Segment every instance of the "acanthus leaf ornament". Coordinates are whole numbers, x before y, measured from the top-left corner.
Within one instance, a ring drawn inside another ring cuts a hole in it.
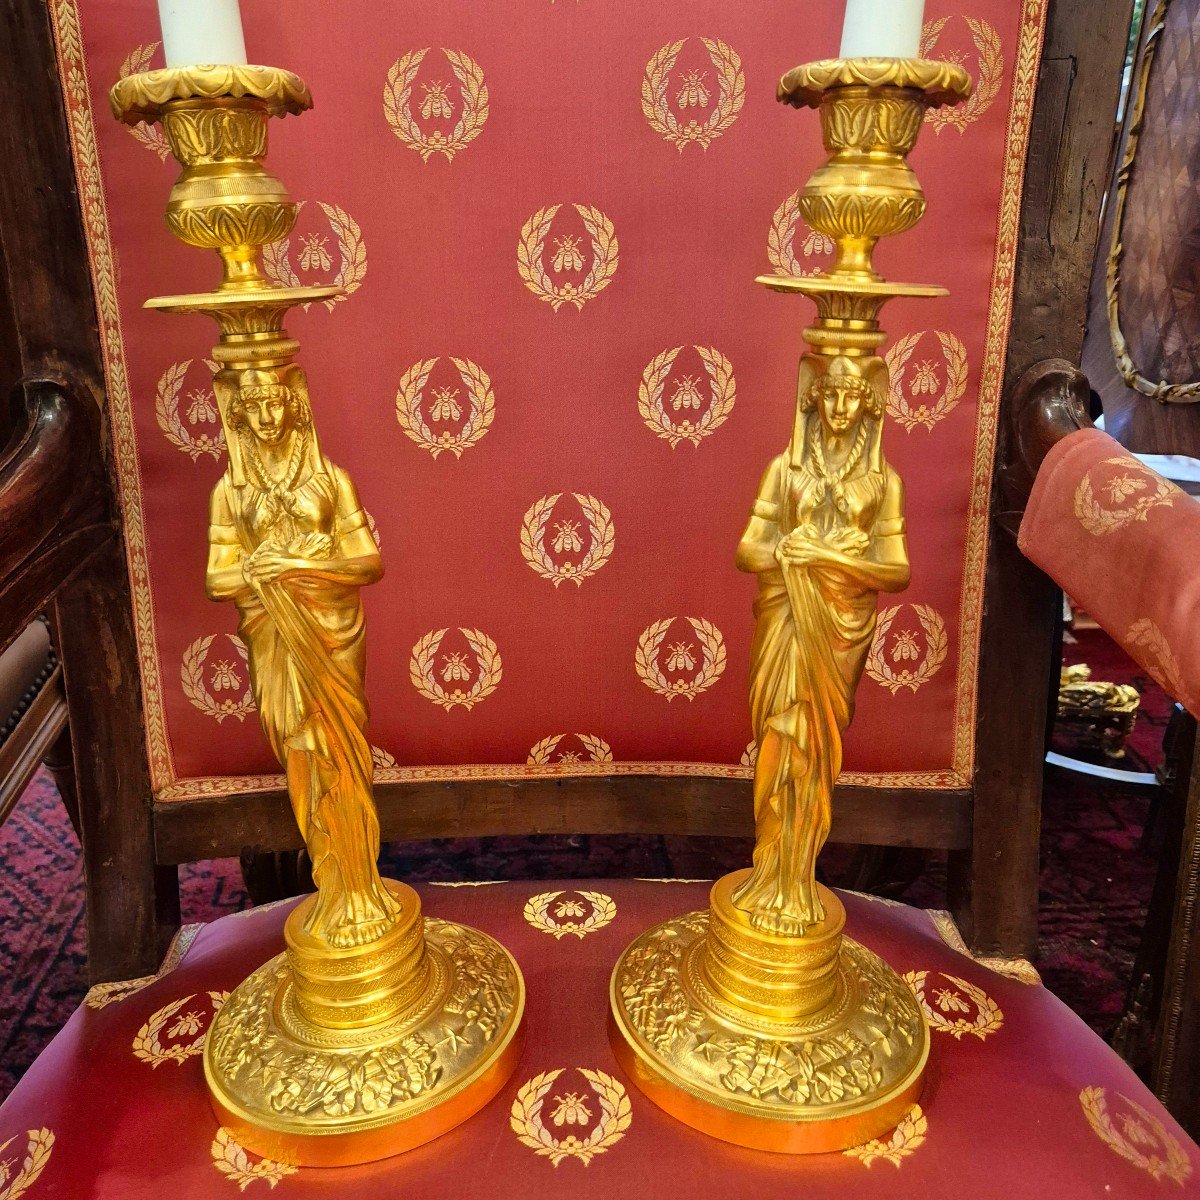
[[[195,390],[188,394],[188,406],[184,413],[180,413],[181,393],[193,360],[184,360],[169,367],[158,381],[155,398],[155,416],[160,429],[171,444],[189,456],[194,464],[203,454],[219,459],[224,450],[224,436],[211,386],[204,391]],[[213,373],[219,365],[207,358],[203,364]]]
[[[682,153],[689,144],[698,144],[704,151],[734,123],[745,102],[745,80],[740,57],[728,44],[717,39],[700,38],[708,54],[719,91],[711,110],[702,121],[694,117],[684,120],[673,110],[669,93],[672,86],[672,72],[688,38],[667,43],[654,53],[647,65],[641,89],[642,110],[651,128]],[[693,73],[680,92],[680,104],[703,109],[709,106],[709,92],[699,76]]]
[[[672,678],[665,674],[660,660],[667,635],[677,618],[667,617],[648,626],[639,637],[635,658],[635,668],[638,676],[646,686],[670,701],[677,697],[693,700],[716,683],[724,672],[726,664],[726,650],[723,635],[713,623],[703,618],[687,617],[699,650],[698,655],[691,643],[681,641],[668,648],[667,670],[687,672]]]
[[[775,210],[768,235],[768,258],[775,274],[785,277],[804,277],[820,274],[835,249],[833,239],[826,234],[810,228],[801,218],[798,190],[785,198]],[[804,235],[800,249],[805,261],[802,263],[796,252],[795,243],[801,231]]]
[[[927,110],[925,120],[938,135],[946,127],[955,128],[961,133],[989,109],[999,93],[1004,78],[1004,61],[1001,41],[996,29],[983,19],[964,16],[978,57],[978,66],[973,94],[961,105]],[[927,60],[936,58],[936,46],[950,18],[946,16],[927,22],[923,28],[920,44],[920,57]]]
[[[27,1130],[23,1159],[19,1170],[13,1175],[9,1174],[16,1161],[2,1157],[17,1138],[11,1138],[0,1145],[0,1164],[4,1169],[0,1174],[0,1200],[19,1200],[37,1181],[49,1163],[56,1141],[54,1133],[47,1127]]]
[[[495,397],[489,374],[471,360],[452,356],[450,360],[457,370],[467,404],[465,411],[456,400],[446,413],[427,417],[424,410],[425,390],[432,372],[440,360],[436,357],[418,361],[404,373],[399,383],[395,403],[397,421],[406,435],[434,458],[447,450],[459,459],[465,450],[478,443],[490,430],[495,414]],[[457,427],[435,431],[429,422],[447,418],[457,422]]]
[[[534,928],[559,940],[568,935],[574,935],[580,939],[609,925],[617,914],[616,902],[605,893],[589,890],[581,890],[575,893],[587,902],[588,910],[578,901],[560,899],[568,893],[560,890],[537,894],[530,898],[523,910],[524,919]]]
[[[544,259],[545,246],[552,224],[562,205],[554,204],[537,210],[522,227],[518,243],[518,271],[527,288],[556,312],[565,304],[572,304],[579,311],[610,284],[619,264],[619,245],[612,221],[596,207],[575,203],[574,207],[590,240],[592,259],[581,282],[555,282],[547,271]],[[572,253],[569,264],[564,257],[562,267],[553,268],[557,271],[574,264],[576,253]]]
[[[578,1159],[585,1167],[598,1155],[608,1150],[622,1138],[632,1122],[632,1108],[626,1091],[618,1080],[602,1071],[583,1068],[576,1068],[590,1086],[598,1101],[599,1112],[593,1128],[582,1139],[572,1133],[561,1139],[551,1132],[542,1117],[545,1100],[566,1068],[559,1068],[535,1075],[519,1089],[510,1112],[510,1125],[520,1142],[546,1158],[556,1167],[568,1159]]]
[[[489,116],[489,94],[482,69],[476,61],[461,51],[442,49],[459,86],[461,107],[457,121],[449,132],[437,129],[427,133],[413,113],[413,90],[417,74],[430,48],[405,53],[390,68],[382,99],[386,120],[398,139],[419,154],[425,164],[436,154],[441,154],[449,162],[479,136]],[[452,116],[452,105],[443,85],[435,84],[426,94],[426,100],[421,107],[421,118],[427,120],[433,117],[449,120]]]
[[[1126,1110],[1119,1114],[1120,1128],[1112,1110],[1106,1087],[1092,1086],[1082,1089],[1079,1098],[1084,1114],[1094,1133],[1118,1155],[1157,1181],[1166,1180],[1182,1186],[1192,1173],[1192,1167],[1187,1150],[1153,1113],[1127,1096],[1114,1092],[1114,1098]]]
[[[875,633],[865,667],[866,674],[895,696],[902,688],[909,688],[914,694],[935,675],[945,661],[948,651],[948,639],[944,619],[931,606],[916,604],[911,607],[918,620],[925,642],[924,651],[918,647],[915,630],[903,630],[891,636],[892,626],[904,605],[890,606],[880,611],[877,618]]]
[[[926,332],[919,331],[900,339],[888,348],[884,356],[889,372],[889,388],[886,413],[910,434],[918,425],[930,430],[955,409],[966,390],[968,375],[968,362],[965,346],[956,335],[939,329],[935,334],[941,350],[945,381],[943,386],[938,376],[938,365],[929,360],[921,360],[916,366],[911,380],[905,379],[910,361]],[[914,407],[911,401],[919,394],[932,397],[936,392],[937,400],[922,400]]]
[[[439,668],[439,654],[444,637],[450,631],[448,626],[427,633],[414,645],[410,659],[410,681],[421,695],[449,713],[456,707],[463,707],[468,713],[478,703],[494,692],[502,677],[502,660],[495,642],[481,630],[463,627],[458,628],[475,658],[474,669],[468,667],[462,655],[445,655]],[[469,685],[465,690],[455,684],[468,681]]]
[[[272,1190],[285,1177],[297,1173],[298,1168],[294,1165],[261,1156],[257,1162],[252,1162],[246,1151],[235,1139],[231,1130],[222,1126],[217,1132],[210,1147],[210,1157],[215,1168],[224,1177],[232,1182],[243,1192],[252,1184],[258,1182],[265,1182]]]
[[[329,283],[340,290],[321,301],[329,311],[360,288],[367,272],[367,250],[360,225],[348,212],[336,204],[317,201],[328,224],[330,234],[337,242],[338,264]],[[291,236],[285,236],[262,247],[263,269],[267,277],[281,288],[300,288],[304,285],[292,263]],[[322,242],[311,243],[313,256],[302,262],[300,269],[328,273],[333,269],[332,257],[324,249]],[[296,205],[297,213],[304,208],[305,200]],[[306,312],[312,302],[303,302],[301,306]],[[321,253],[316,255],[316,246],[321,246]]]
[[[221,724],[228,716],[240,722],[256,709],[250,682],[245,677],[248,654],[246,646],[236,634],[225,635],[234,650],[234,657],[220,659],[210,667],[207,661],[216,635],[210,634],[192,641],[184,653],[181,665],[181,687],[190,704]],[[229,693],[217,698],[213,692]],[[207,671],[210,681],[204,680]]]
[[[556,493],[539,498],[524,514],[520,535],[520,547],[523,558],[540,577],[549,581],[556,587],[568,580],[579,586],[603,567],[612,555],[615,544],[615,530],[611,510],[596,497],[582,493],[571,493],[581,511],[587,534],[586,551],[578,522],[564,520],[557,522],[553,546],[561,554],[563,550],[573,551],[580,556],[555,560],[546,547],[547,531],[563,493]]]
[[[736,385],[732,364],[716,347],[695,345],[694,349],[700,359],[708,381],[709,403],[702,402],[695,381],[690,376],[677,387],[675,396],[668,402],[664,394],[682,346],[662,351],[645,368],[639,387],[638,410],[645,425],[674,449],[684,440],[696,447],[725,423],[736,404]],[[668,403],[682,413],[678,418],[668,412]],[[688,394],[681,399],[685,386]],[[685,406],[689,415],[682,414]]]

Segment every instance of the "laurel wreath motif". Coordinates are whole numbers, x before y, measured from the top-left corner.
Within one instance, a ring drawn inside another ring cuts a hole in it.
[[[1143,617],[1132,623],[1126,635],[1125,641],[1128,646],[1145,650],[1145,655],[1138,656],[1143,665],[1157,678],[1169,695],[1181,701],[1191,710],[1195,707],[1184,683],[1183,672],[1172,648],[1159,626],[1152,619]]]
[[[494,692],[502,677],[502,661],[495,642],[480,630],[459,627],[476,659],[478,669],[476,679],[468,691],[463,692],[460,688],[448,693],[435,674],[436,657],[449,626],[426,634],[414,645],[410,660],[410,681],[420,694],[448,712],[459,705],[469,712],[478,703]]]
[[[568,735],[560,733],[543,738],[532,747],[527,758],[527,765],[547,765],[552,763],[554,754],[563,738]],[[576,734],[577,739],[584,745],[589,761],[599,763],[613,761],[612,750],[608,743],[597,735],[585,734]]]
[[[223,430],[218,422],[213,434],[194,435],[183,422],[179,412],[179,398],[186,375],[192,363],[190,359],[170,366],[159,380],[156,391],[155,412],[157,423],[170,443],[188,455],[194,464],[203,454],[210,454],[218,460],[225,446]],[[204,364],[214,373],[220,368],[215,361],[205,359]]]
[[[698,672],[691,680],[683,678],[671,681],[663,674],[658,661],[662,644],[675,618],[669,617],[649,625],[640,635],[635,658],[635,666],[638,676],[646,686],[670,701],[677,697],[684,697],[690,701],[717,682],[726,667],[726,651],[723,636],[716,626],[704,619],[692,617],[686,618],[694,631],[702,651],[702,661]]]
[[[339,267],[331,284],[342,289],[338,294],[322,301],[329,311],[360,288],[367,271],[367,252],[360,225],[340,206],[319,201],[318,205],[328,221],[332,232],[338,241]],[[303,286],[291,263],[290,250],[290,238],[285,237],[277,242],[264,246],[262,258],[263,268],[269,278],[282,287],[299,287]],[[300,306],[307,312],[311,302]],[[305,201],[300,201],[297,210],[303,207]]]
[[[148,1063],[154,1069],[167,1062],[181,1064],[191,1057],[200,1053],[203,1049],[208,1024],[229,996],[229,992],[209,990],[207,994],[211,1002],[212,1012],[204,1025],[190,1041],[164,1045],[161,1036],[169,1021],[194,998],[194,994],[187,995],[171,1002],[158,1010],[141,1026],[132,1043],[133,1054],[141,1061]]]
[[[903,383],[906,368],[925,332],[917,332],[902,338],[889,348],[885,354],[885,360],[889,373],[889,389],[885,412],[909,433],[919,425],[929,430],[956,408],[966,389],[968,374],[968,364],[966,348],[960,339],[952,333],[938,330],[936,334],[946,366],[946,383],[938,399],[931,405],[923,403],[913,408],[904,392]]]
[[[871,1141],[842,1151],[845,1156],[859,1160],[864,1166],[869,1167],[876,1161],[890,1162],[898,1168],[903,1158],[910,1156],[924,1143],[927,1132],[927,1119],[919,1105],[914,1105],[901,1119],[889,1139]]]
[[[622,1138],[632,1122],[631,1104],[624,1088],[619,1081],[602,1071],[576,1068],[588,1082],[600,1101],[600,1112],[596,1125],[584,1139],[572,1135],[560,1140],[552,1135],[540,1117],[545,1099],[565,1067],[536,1075],[521,1087],[513,1103],[510,1115],[510,1124],[521,1143],[533,1149],[537,1155],[548,1157],[555,1168],[567,1158],[576,1158],[587,1166],[595,1156],[608,1150]]]
[[[973,94],[960,106],[927,110],[925,118],[937,135],[946,127],[953,127],[962,132],[985,113],[997,97],[1003,80],[1004,61],[1001,40],[996,30],[987,22],[979,18],[963,17],[969,27],[978,57],[978,76],[973,81]],[[943,17],[926,23],[920,40],[920,56],[927,59],[936,57],[933,51],[949,17]]]
[[[912,989],[932,1029],[949,1034],[957,1041],[968,1035],[977,1037],[982,1041],[1003,1027],[1003,1014],[998,1005],[980,988],[963,979],[944,973],[939,974],[964,993],[975,1005],[976,1015],[973,1020],[957,1017],[948,1017],[938,1006],[930,1004],[924,991],[930,971],[909,971],[902,976]]]
[[[523,913],[525,920],[535,929],[551,935],[557,940],[571,933],[581,939],[611,923],[617,912],[615,901],[608,895],[594,891],[581,891],[577,893],[589,901],[592,907],[592,913],[582,921],[568,920],[550,920],[549,908],[564,892],[560,890],[535,895],[526,903]]]
[[[579,586],[609,561],[615,545],[615,531],[611,512],[605,504],[596,497],[580,493],[572,493],[582,511],[588,527],[590,542],[581,561],[556,564],[545,549],[545,530],[563,493],[556,493],[541,498],[528,509],[523,518],[520,536],[521,553],[528,565],[542,578],[551,581],[556,588],[567,579]]]
[[[878,616],[876,630],[865,668],[868,675],[895,696],[902,688],[910,688],[914,694],[937,673],[946,657],[948,649],[948,641],[944,619],[929,605],[912,605],[926,637],[926,652],[918,666],[897,671],[888,662],[884,653],[887,636],[896,617],[903,605],[883,609]]]
[[[745,767],[756,768],[758,757],[758,745],[756,740],[751,740],[747,745],[740,758],[740,765]]]
[[[665,44],[652,57],[647,66],[641,89],[642,110],[652,129],[683,153],[686,146],[695,142],[704,150],[734,123],[745,102],[745,81],[740,57],[730,46],[720,40],[701,38],[714,69],[719,86],[719,97],[712,111],[703,123],[693,119],[683,124],[672,110],[667,94],[670,83],[670,75],[687,38]]]
[[[213,1164],[219,1173],[238,1185],[240,1191],[244,1191],[252,1182],[263,1181],[273,1189],[284,1177],[297,1173],[298,1166],[265,1158],[253,1164],[246,1151],[235,1141],[231,1129],[220,1127],[211,1145],[210,1151]]]
[[[1129,1162],[1150,1174],[1155,1181],[1166,1179],[1182,1185],[1191,1173],[1191,1165],[1187,1153],[1177,1139],[1168,1131],[1157,1117],[1127,1096],[1120,1095],[1120,1099],[1133,1110],[1142,1129],[1154,1133],[1162,1153],[1157,1153],[1146,1148],[1144,1144],[1136,1145],[1118,1130],[1109,1112],[1104,1087],[1093,1086],[1082,1089],[1079,1099],[1085,1115],[1094,1132],[1114,1151]]]
[[[125,127],[128,133],[140,144],[158,155],[160,161],[165,162],[171,153],[168,139],[160,124],[138,123],[140,124]],[[119,76],[122,80],[133,74],[138,74],[149,70],[153,59],[161,43],[154,42],[135,47],[122,62],[119,69]]]
[[[834,252],[834,243],[828,236],[812,230],[801,220],[798,190],[785,198],[775,210],[768,234],[768,258],[775,274],[787,277],[801,277],[820,274],[824,266],[819,260],[810,267],[803,266],[795,252],[795,241],[799,228],[807,231],[802,251],[806,259],[826,257]]]
[[[55,1134],[48,1128],[26,1130],[27,1141],[24,1158],[19,1172],[5,1185],[0,1188],[0,1200],[18,1200],[37,1180],[49,1162],[55,1143]],[[12,1137],[0,1145],[0,1158],[16,1138]]]
[[[695,422],[687,420],[675,424],[667,413],[663,400],[666,384],[682,346],[663,351],[652,360],[644,370],[638,393],[638,410],[646,426],[660,438],[668,441],[673,450],[684,440],[697,447],[704,438],[712,435],[728,418],[736,402],[736,385],[731,362],[716,348],[697,345],[693,347],[699,355],[709,378],[711,404]]]
[[[550,303],[554,313],[569,302],[581,311],[586,302],[594,298],[611,282],[618,265],[619,246],[612,221],[600,209],[580,204],[574,204],[591,242],[593,260],[582,283],[554,284],[544,267],[543,252],[552,222],[562,205],[555,204],[538,210],[522,227],[518,247],[518,267],[521,278],[529,289],[540,299]]]
[[[1127,507],[1116,509],[1103,507],[1096,499],[1090,474],[1084,476],[1077,488],[1074,498],[1074,513],[1087,532],[1095,536],[1104,536],[1136,521],[1147,521],[1149,512],[1158,507],[1172,505],[1180,492],[1176,487],[1137,461],[1124,456],[1116,456],[1102,460],[1101,466],[1119,466],[1138,475],[1139,489],[1131,493],[1134,499]]]
[[[181,684],[185,695],[192,705],[221,724],[228,716],[242,721],[256,709],[252,691],[248,682],[240,697],[219,701],[209,691],[204,681],[204,668],[210,648],[216,635],[208,635],[192,642],[184,653],[181,668]],[[248,662],[248,652],[240,638],[232,634],[227,636],[243,662]]]
[[[440,360],[436,357],[418,362],[408,369],[400,380],[395,402],[397,420],[406,435],[435,459],[444,451],[450,451],[458,460],[464,451],[479,442],[492,426],[495,413],[495,397],[490,378],[484,370],[471,360],[450,356],[470,400],[470,412],[463,426],[456,433],[448,430],[435,435],[422,412],[424,390],[433,369]]]
[[[93,985],[86,994],[84,1002],[89,1009],[100,1010],[111,1004],[120,1002],[135,994],[156,981],[159,977],[157,974],[133,979],[102,983]]]
[[[430,48],[408,52],[397,60],[389,71],[383,95],[383,103],[386,120],[398,139],[417,152],[426,164],[434,154],[443,154],[448,163],[480,134],[489,116],[489,94],[481,67],[463,52],[447,49],[443,51],[460,86],[462,106],[458,121],[449,135],[438,131],[428,134],[423,131],[412,113],[411,100],[413,85],[419,68]]]

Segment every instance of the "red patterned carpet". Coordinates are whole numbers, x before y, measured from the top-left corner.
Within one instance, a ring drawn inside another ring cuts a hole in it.
[[[1153,881],[1155,850],[1140,843],[1152,790],[1048,768],[1043,821],[1040,966],[1046,984],[1105,1037],[1110,1036],[1121,1008]],[[86,992],[85,944],[79,847],[50,778],[42,773],[0,831],[0,1093],[3,1098]],[[748,862],[750,844],[716,839],[547,837],[528,839],[446,840],[385,850],[386,874],[414,880],[621,877],[711,877]],[[1142,693],[1142,712],[1126,758],[1130,770],[1150,770],[1158,762],[1170,703],[1102,633],[1085,631],[1066,650],[1067,662],[1088,661],[1097,678],[1133,682]],[[206,921],[248,905],[237,862],[223,860],[188,866],[181,871],[184,921]],[[941,906],[944,865],[935,859],[902,894],[912,903]],[[1054,748],[1083,757],[1077,745],[1060,734]]]

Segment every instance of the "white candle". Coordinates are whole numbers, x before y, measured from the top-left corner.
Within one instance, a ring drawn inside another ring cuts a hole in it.
[[[910,58],[919,56],[924,7],[924,0],[847,0],[840,53],[841,58],[872,57]]]
[[[238,0],[158,0],[159,13],[166,65],[172,67],[193,65],[246,64],[247,60]]]

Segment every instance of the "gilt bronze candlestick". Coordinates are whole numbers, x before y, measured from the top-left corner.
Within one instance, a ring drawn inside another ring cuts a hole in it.
[[[832,797],[856,690],[874,634],[878,593],[902,591],[909,583],[902,482],[881,451],[888,380],[878,316],[888,298],[946,296],[943,287],[889,283],[875,272],[871,258],[878,238],[912,228],[926,209],[923,193],[907,162],[928,108],[966,99],[971,81],[956,65],[915,59],[846,59],[807,64],[783,77],[778,96],[796,107],[818,107],[828,160],[800,192],[800,211],[811,227],[833,239],[838,253],[829,273],[808,277],[762,277],[765,286],[813,298],[819,315],[803,335],[809,348],[800,361],[795,420],[788,448],[767,467],[737,554],[737,566],[759,576],[749,695],[758,750],[754,781],[756,840],[752,866],[714,883],[708,910],[665,922],[636,938],[617,962],[610,989],[612,1043],[620,1061],[650,1098],[675,1117],[715,1137],[755,1148],[792,1153],[836,1151],[878,1137],[896,1125],[919,1096],[929,1051],[929,1027],[909,987],[880,957],[843,935],[845,910],[835,895],[815,881],[816,860],[830,829]]]
[[[309,90],[294,73],[258,65],[163,69],[127,77],[110,94],[114,114],[126,123],[161,121],[182,171],[167,205],[167,224],[183,242],[219,252],[225,277],[212,293],[152,298],[146,307],[209,314],[221,328],[214,385],[228,450],[228,467],[211,494],[207,588],[210,598],[235,602],[262,727],[287,776],[288,795],[312,862],[317,892],[300,903],[285,922],[286,949],[240,984],[217,1014],[205,1043],[204,1067],[214,1111],[243,1146],[281,1161],[325,1166],[371,1161],[420,1145],[471,1116],[505,1084],[519,1057],[525,986],[516,964],[498,943],[475,929],[424,918],[414,890],[379,877],[379,839],[364,696],[365,634],[358,589],[378,579],[383,567],[352,481],[320,449],[304,371],[294,360],[299,347],[282,326],[290,307],[338,294],[338,287],[274,287],[258,270],[262,247],[289,234],[298,208],[264,166],[268,119],[310,108]]]

